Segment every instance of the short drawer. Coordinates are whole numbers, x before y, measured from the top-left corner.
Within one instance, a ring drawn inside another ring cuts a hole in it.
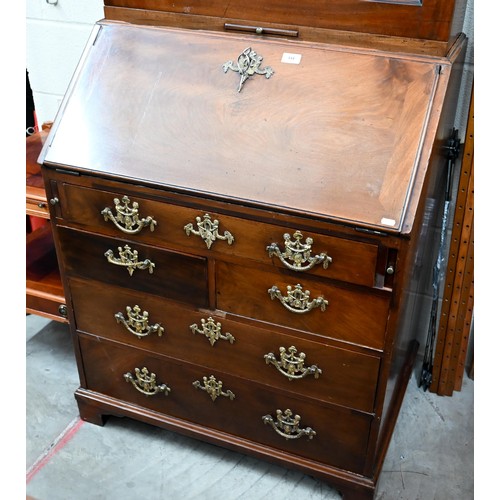
[[[102,237],[80,231],[59,227],[58,232],[65,272],[69,276],[73,275],[134,289],[203,307],[208,305],[207,259],[175,252],[171,252],[125,240]]]
[[[380,361],[379,357],[339,348],[323,342],[312,341],[304,335],[297,337],[274,332],[271,325],[267,329],[243,325],[212,313],[183,308],[172,302],[153,296],[109,286],[104,289],[99,283],[70,279],[70,287],[78,331],[94,334],[175,358],[246,378],[287,391],[368,412],[373,411]]]
[[[362,473],[369,434],[373,416],[286,394],[260,385],[253,382],[194,365],[178,362],[165,357],[155,356],[147,352],[120,346],[103,340],[97,341],[85,336],[79,336],[86,379],[86,388],[155,411],[282,450],[293,455],[312,459],[354,472]],[[284,423],[285,419],[296,420],[297,416],[296,428],[287,433]]]
[[[182,249],[197,253],[231,255],[250,261],[258,261],[281,268],[295,270],[297,275],[312,274],[372,287],[374,283],[378,252],[378,245],[315,233],[296,227],[284,227],[216,213],[208,206],[201,210],[126,194],[121,191],[102,191],[63,183],[58,186],[62,216],[68,221],[86,226],[114,236],[125,235],[137,241],[158,245],[163,244],[175,249]],[[208,229],[211,238],[203,238],[202,233]],[[123,213],[133,214],[126,217]]]
[[[28,197],[27,195],[26,200],[26,214],[29,215],[46,219],[50,219],[50,216],[46,199],[37,199],[33,197]]]
[[[304,331],[323,335],[344,341],[377,349],[383,349],[390,302],[390,293],[374,292],[358,288],[340,286],[327,281],[298,278],[287,273],[270,272],[257,268],[250,268],[219,262],[216,269],[217,293],[217,307],[224,311]]]

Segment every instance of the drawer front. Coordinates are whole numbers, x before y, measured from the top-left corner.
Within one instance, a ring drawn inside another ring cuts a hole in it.
[[[91,234],[66,228],[58,228],[58,232],[66,274],[102,281],[106,284],[114,284],[136,290],[158,295],[202,307],[206,307],[208,303],[207,259],[178,253],[163,251],[156,248],[124,240],[96,236]],[[135,256],[129,253],[138,252]],[[128,247],[129,252],[124,254]]]
[[[380,361],[378,357],[342,349],[302,337],[295,337],[237,323],[210,313],[190,310],[154,296],[136,293],[122,289],[71,278],[70,286],[78,330],[94,334],[171,357],[211,368],[226,373],[230,373],[287,391],[368,412],[373,410]]]
[[[67,323],[68,321],[66,315],[65,301],[63,297],[50,294],[31,289],[27,289],[26,294],[26,310],[35,314],[44,316],[56,321]]]
[[[219,214],[208,209],[204,210],[183,207],[130,195],[126,206],[123,198],[125,194],[121,192],[100,191],[62,183],[59,187],[62,215],[67,221],[98,229],[102,232],[117,236],[125,234],[134,240],[157,245],[164,244],[171,248],[188,250],[197,253],[232,255],[248,261],[254,260],[282,268],[295,268],[298,275],[311,274],[373,287],[374,282],[378,251],[377,245],[318,234],[292,227],[283,227]],[[198,222],[206,228],[212,229],[212,239],[204,239],[200,234]],[[137,214],[128,218],[128,227],[123,214],[120,221],[119,212],[131,211],[135,202]],[[218,228],[213,227],[218,220]],[[115,205],[115,200],[120,208]]]
[[[46,200],[40,199],[31,198],[27,196],[26,199],[26,214],[29,215],[46,219],[50,219],[50,214]]]
[[[284,394],[242,379],[194,365],[182,364],[168,358],[155,357],[146,351],[135,350],[103,341],[96,341],[84,336],[79,336],[87,382],[87,388],[152,410],[270,446],[298,456],[305,457],[358,473],[362,473],[372,417],[367,415],[329,405],[324,405]],[[280,430],[280,421],[277,414],[277,409],[285,413],[287,409],[291,410],[291,419],[300,414],[301,419],[296,432],[288,434],[289,439],[282,437],[273,427]],[[211,382],[222,384],[218,389]]]
[[[220,261],[216,269],[217,291],[217,307],[221,310],[240,315],[334,338],[340,340],[377,349],[383,348],[391,295],[382,293],[378,294],[336,286],[327,282],[303,279],[289,274],[277,273],[231,265]]]

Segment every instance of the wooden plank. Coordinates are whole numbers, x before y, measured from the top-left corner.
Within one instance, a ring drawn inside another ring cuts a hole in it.
[[[472,318],[474,298],[473,277],[474,253],[473,246],[474,242],[473,233],[474,201],[474,164],[473,160],[474,144],[474,97],[472,93],[467,129],[452,230],[440,319],[435,350],[433,372],[433,381],[429,390],[438,394],[451,396],[454,390],[460,390],[465,366],[465,362]]]

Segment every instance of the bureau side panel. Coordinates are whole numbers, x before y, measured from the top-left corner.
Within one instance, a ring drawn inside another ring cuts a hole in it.
[[[414,376],[410,383],[418,383],[421,374],[423,357],[429,325],[433,291],[432,286],[433,269],[438,253],[446,186],[447,166],[445,145],[453,130],[459,89],[462,74],[465,43],[462,43],[452,55],[452,65],[443,67],[442,80],[436,96],[436,106],[442,108],[435,136],[427,139],[430,152],[429,164],[422,188],[422,194],[416,202],[416,210],[415,221],[407,240],[403,242],[397,265],[399,269],[395,287],[395,312],[389,323],[389,328],[396,331],[393,344],[388,349],[391,361],[385,368],[387,375],[387,386],[384,398],[381,425],[378,440],[374,473],[376,479],[380,472],[404,393],[402,377],[413,342],[417,341],[420,346],[412,372]]]

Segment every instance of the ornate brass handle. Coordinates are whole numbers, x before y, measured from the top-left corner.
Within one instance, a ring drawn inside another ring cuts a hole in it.
[[[137,250],[133,250],[127,244],[123,247],[118,247],[119,258],[114,256],[114,252],[110,249],[106,251],[104,255],[111,264],[126,267],[131,277],[136,268],[137,269],[142,270],[149,269],[149,273],[152,274],[155,266],[153,262],[148,259],[139,262],[139,259]]]
[[[297,439],[303,436],[307,436],[310,440],[317,434],[313,429],[309,427],[302,429],[299,427],[301,416],[299,415],[292,416],[293,414],[291,410],[287,408],[284,413],[279,409],[276,410],[277,419],[276,423],[271,415],[266,415],[262,417],[264,424],[270,424],[276,432],[287,440],[290,439]]]
[[[301,351],[297,357],[296,355],[298,351],[295,346],[290,346],[287,354],[285,347],[279,347],[280,357],[280,361],[278,361],[273,353],[269,353],[263,356],[267,364],[271,364],[276,367],[276,369],[290,380],[297,379],[301,379],[310,374],[312,374],[317,379],[322,372],[320,368],[315,365],[311,365],[310,367],[304,367],[306,354]]]
[[[147,396],[151,396],[163,392],[166,397],[171,390],[166,384],[156,385],[156,373],[151,373],[150,375],[148,368],[144,367],[142,369],[136,368],[134,370],[136,378],[129,372],[123,375],[126,381],[132,383],[133,385],[138,391]]]
[[[209,214],[205,214],[202,219],[200,216],[196,217],[196,224],[199,230],[195,230],[193,225],[191,222],[183,227],[188,236],[192,233],[201,237],[207,246],[209,250],[212,245],[217,239],[226,241],[230,246],[234,241],[234,237],[229,231],[225,231],[223,236],[220,235],[218,230],[219,222],[216,218],[212,223],[211,217]]]
[[[140,338],[157,333],[160,338],[164,332],[164,328],[158,323],[151,325],[148,324],[149,319],[149,315],[148,311],[143,311],[141,314],[141,309],[137,304],[134,307],[126,306],[126,312],[128,319],[125,318],[122,312],[119,312],[114,315],[117,322],[123,324],[128,331],[137,337]]]
[[[296,271],[306,271],[321,263],[326,270],[333,259],[325,253],[322,253],[313,257],[311,256],[313,239],[309,237],[306,238],[305,243],[302,243],[303,236],[300,231],[296,231],[293,235],[294,241],[292,241],[290,234],[284,233],[284,243],[285,249],[282,253],[277,243],[273,243],[265,248],[269,253],[269,257],[276,255],[285,266],[290,269]]]
[[[194,334],[202,334],[206,336],[212,346],[220,339],[229,341],[231,344],[235,342],[235,337],[229,333],[223,334],[221,332],[221,323],[214,321],[212,317],[209,317],[208,320],[201,319],[201,330],[196,323],[192,325],[191,324],[190,328]]]
[[[287,287],[287,297],[283,296],[277,286],[274,286],[268,290],[268,292],[272,300],[278,298],[285,308],[294,313],[301,314],[306,313],[318,307],[324,312],[328,303],[326,299],[320,296],[309,302],[310,292],[309,290],[302,291],[302,285],[298,284],[293,289],[289,284]]]
[[[157,223],[150,215],[145,218],[139,219],[139,205],[137,202],[133,202],[131,207],[129,206],[130,200],[126,195],[122,197],[121,205],[119,198],[114,198],[116,216],[112,214],[112,209],[108,207],[104,208],[101,212],[105,221],[111,220],[115,225],[119,229],[125,233],[130,234],[135,234],[140,232],[145,227],[149,226],[152,232],[157,224]]]
[[[222,381],[217,381],[215,377],[212,374],[208,379],[205,375],[203,378],[203,384],[198,380],[193,382],[193,386],[206,392],[211,398],[213,402],[220,396],[228,397],[232,401],[236,396],[232,391],[228,390],[225,393],[222,389],[223,384]]]

